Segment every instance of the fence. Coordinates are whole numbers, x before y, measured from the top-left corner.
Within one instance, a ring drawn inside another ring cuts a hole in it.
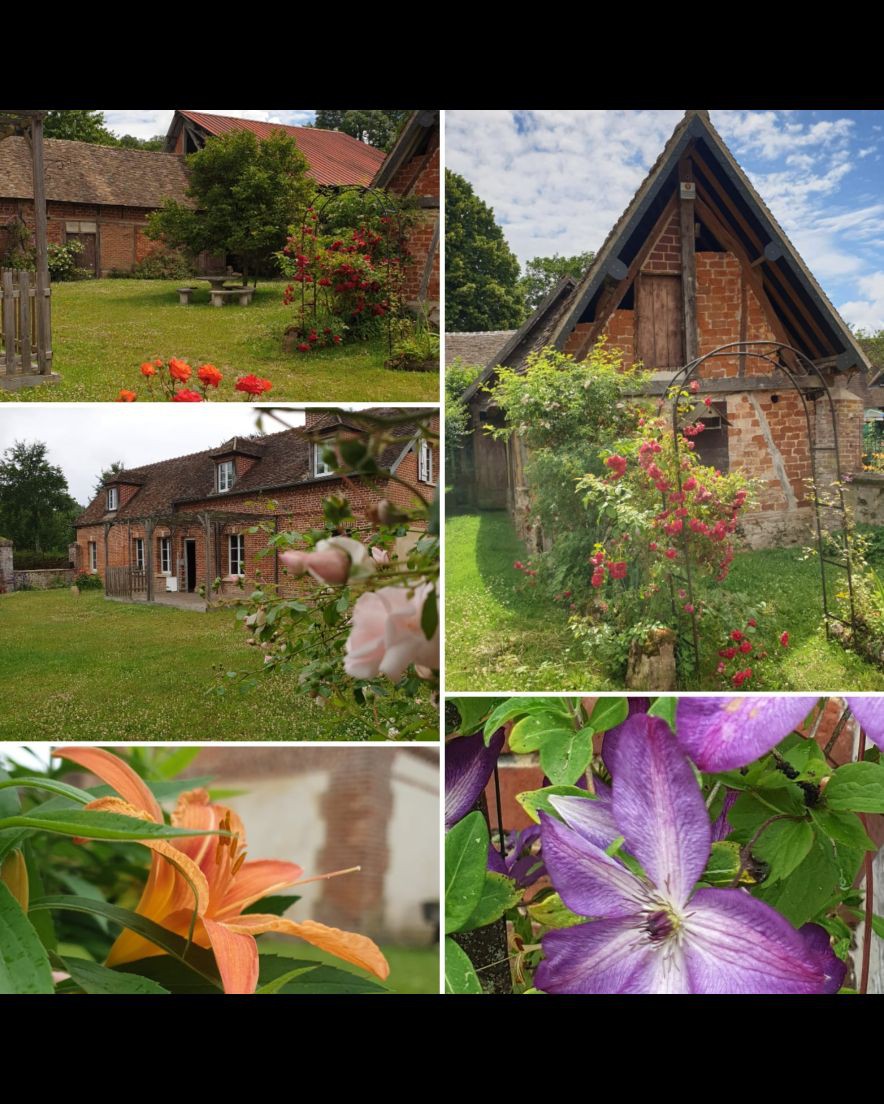
[[[147,592],[147,578],[146,569],[142,568],[118,567],[110,567],[106,569],[105,586],[105,592],[108,597],[132,598],[133,593]]]
[[[39,295],[36,273],[23,270],[2,269],[0,273],[0,358],[0,376],[47,374],[51,371],[51,337],[50,289],[47,285]]]

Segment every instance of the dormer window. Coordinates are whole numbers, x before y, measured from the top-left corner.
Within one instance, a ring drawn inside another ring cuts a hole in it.
[[[118,509],[119,501],[119,492],[117,487],[107,487],[106,503],[107,511],[115,511]]]
[[[216,488],[219,493],[228,491],[232,488],[235,478],[235,466],[233,460],[221,461],[216,466]]]
[[[323,456],[326,446],[321,443],[314,444],[314,464],[313,473],[314,477],[322,477],[336,474],[334,467],[326,463]]]

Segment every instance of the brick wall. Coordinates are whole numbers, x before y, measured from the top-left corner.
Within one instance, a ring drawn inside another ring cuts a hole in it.
[[[432,198],[437,202],[436,208],[422,208],[418,211],[413,225],[408,232],[405,246],[411,261],[406,267],[404,294],[407,301],[413,301],[419,296],[439,219],[438,201],[440,192],[440,154],[438,129],[431,147],[424,153],[413,157],[402,165],[394,175],[388,187],[389,191],[399,196]],[[425,298],[432,303],[439,302],[440,283],[439,243],[437,237],[432,259],[432,267]]]
[[[667,226],[662,232],[642,266],[642,271],[651,273],[674,272],[681,272],[680,224],[678,215],[674,215]]]

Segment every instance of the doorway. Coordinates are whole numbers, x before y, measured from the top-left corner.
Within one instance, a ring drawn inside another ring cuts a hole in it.
[[[197,574],[196,567],[196,539],[185,539],[186,590],[189,592],[195,592],[197,583],[196,578]]]

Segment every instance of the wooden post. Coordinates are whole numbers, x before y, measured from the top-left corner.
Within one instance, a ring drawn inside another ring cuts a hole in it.
[[[154,601],[154,581],[153,558],[153,541],[154,523],[152,519],[146,519],[144,523],[145,539],[145,560],[147,600],[149,603]]]
[[[19,363],[19,371],[23,373],[30,373],[32,369],[31,350],[30,297],[30,273],[21,269],[18,274],[18,304],[19,338],[18,342],[20,358]]]
[[[692,164],[689,158],[683,158],[679,163],[679,199],[683,297],[686,363],[691,363],[698,355],[698,341],[696,309],[695,209],[694,201],[695,189],[693,179]]]
[[[47,203],[45,185],[43,138],[43,112],[34,112],[30,125],[35,225],[36,267],[36,287],[35,302],[38,370],[40,374],[47,374],[51,367],[50,283],[48,265],[47,224]]]
[[[5,269],[0,276],[0,297],[2,301],[5,371],[7,375],[11,375],[15,371],[16,325],[16,315],[14,301],[14,295],[13,274],[12,270]]]
[[[207,512],[204,516],[205,564],[206,571],[205,588],[206,605],[208,607],[212,604],[211,551],[212,529],[210,521],[210,516]]]
[[[109,535],[112,524],[107,522],[103,525],[104,535],[104,572],[105,578],[107,578],[109,567]]]

